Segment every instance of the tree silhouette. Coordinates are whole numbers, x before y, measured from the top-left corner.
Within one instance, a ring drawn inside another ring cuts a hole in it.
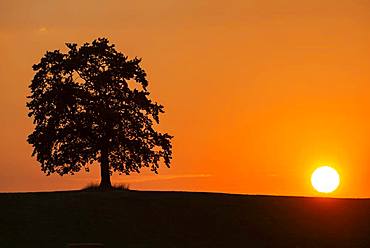
[[[153,128],[159,121],[159,114],[164,113],[163,106],[149,99],[148,83],[145,72],[140,66],[141,59],[135,58],[130,60],[121,53],[116,51],[114,46],[105,38],[100,38],[90,43],[86,43],[80,47],[73,43],[67,43],[68,53],[63,53],[58,50],[46,52],[38,64],[33,65],[33,70],[36,72],[30,86],[31,92],[27,106],[30,111],[28,115],[34,118],[35,130],[28,138],[28,142],[34,147],[32,156],[37,156],[37,160],[41,163],[41,170],[49,175],[53,173],[64,174],[73,174],[84,168],[89,172],[89,166],[95,161],[100,162],[101,172],[101,180],[100,187],[104,189],[111,188],[110,176],[115,171],[126,174],[133,172],[140,172],[141,167],[148,167],[156,173],[162,161],[169,168],[172,154],[171,135],[158,132]]]

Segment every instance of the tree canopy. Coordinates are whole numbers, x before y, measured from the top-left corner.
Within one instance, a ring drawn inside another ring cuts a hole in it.
[[[141,167],[148,167],[156,174],[161,163],[169,167],[172,156],[171,136],[166,133],[160,133],[154,129],[159,122],[159,115],[164,112],[164,107],[149,98],[148,83],[145,72],[140,65],[141,59],[135,58],[131,59],[116,50],[114,45],[105,38],[98,38],[91,43],[86,43],[79,47],[73,43],[66,43],[68,50],[65,54],[59,50],[45,52],[39,63],[32,66],[35,74],[30,86],[31,92],[27,106],[29,110],[29,116],[34,118],[35,130],[28,136],[28,141],[33,147],[33,154],[41,164],[42,171],[48,174],[57,173],[61,175],[68,174],[73,174],[84,168],[88,171],[89,165],[96,161],[100,163],[102,180],[100,186],[107,188],[111,187],[110,178],[111,173],[116,171],[127,175],[133,172],[140,172]]]

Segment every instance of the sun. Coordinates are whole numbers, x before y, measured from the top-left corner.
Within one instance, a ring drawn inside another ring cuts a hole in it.
[[[336,190],[340,183],[340,177],[338,173],[334,168],[327,166],[321,166],[316,169],[313,173],[311,177],[311,181],[312,185],[318,192],[323,193],[330,193]]]

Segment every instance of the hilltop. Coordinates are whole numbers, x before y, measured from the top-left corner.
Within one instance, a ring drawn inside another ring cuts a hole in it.
[[[66,243],[85,242],[103,242],[107,248],[166,247],[281,247],[370,247],[370,199],[345,199],[298,197],[239,195],[212,193],[131,191],[105,192],[66,191],[62,192],[28,193],[0,193],[0,247],[65,247]]]

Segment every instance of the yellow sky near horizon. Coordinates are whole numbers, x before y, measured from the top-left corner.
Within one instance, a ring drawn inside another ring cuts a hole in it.
[[[118,50],[131,57],[143,57],[143,67],[148,72],[149,88],[153,97],[165,106],[166,113],[162,116],[160,128],[174,135],[174,157],[171,169],[161,168],[159,176],[145,172],[141,175],[123,176],[114,175],[113,182],[130,183],[132,189],[215,191],[235,193],[317,196],[310,184],[310,175],[316,166],[328,164],[338,169],[342,179],[341,187],[331,196],[346,197],[370,197],[370,155],[369,151],[370,135],[370,2],[362,0],[325,1],[311,0],[296,1],[290,0],[233,0],[229,1],[193,0],[127,1],[109,0],[104,2],[95,0],[85,1],[0,1],[0,192],[77,189],[99,178],[97,167],[90,173],[81,172],[74,176],[45,176],[31,154],[31,146],[26,143],[27,136],[32,130],[32,120],[28,118],[25,105],[28,87],[33,74],[31,66],[40,59],[46,50],[64,49],[64,42],[83,43],[104,36],[117,46]]]

